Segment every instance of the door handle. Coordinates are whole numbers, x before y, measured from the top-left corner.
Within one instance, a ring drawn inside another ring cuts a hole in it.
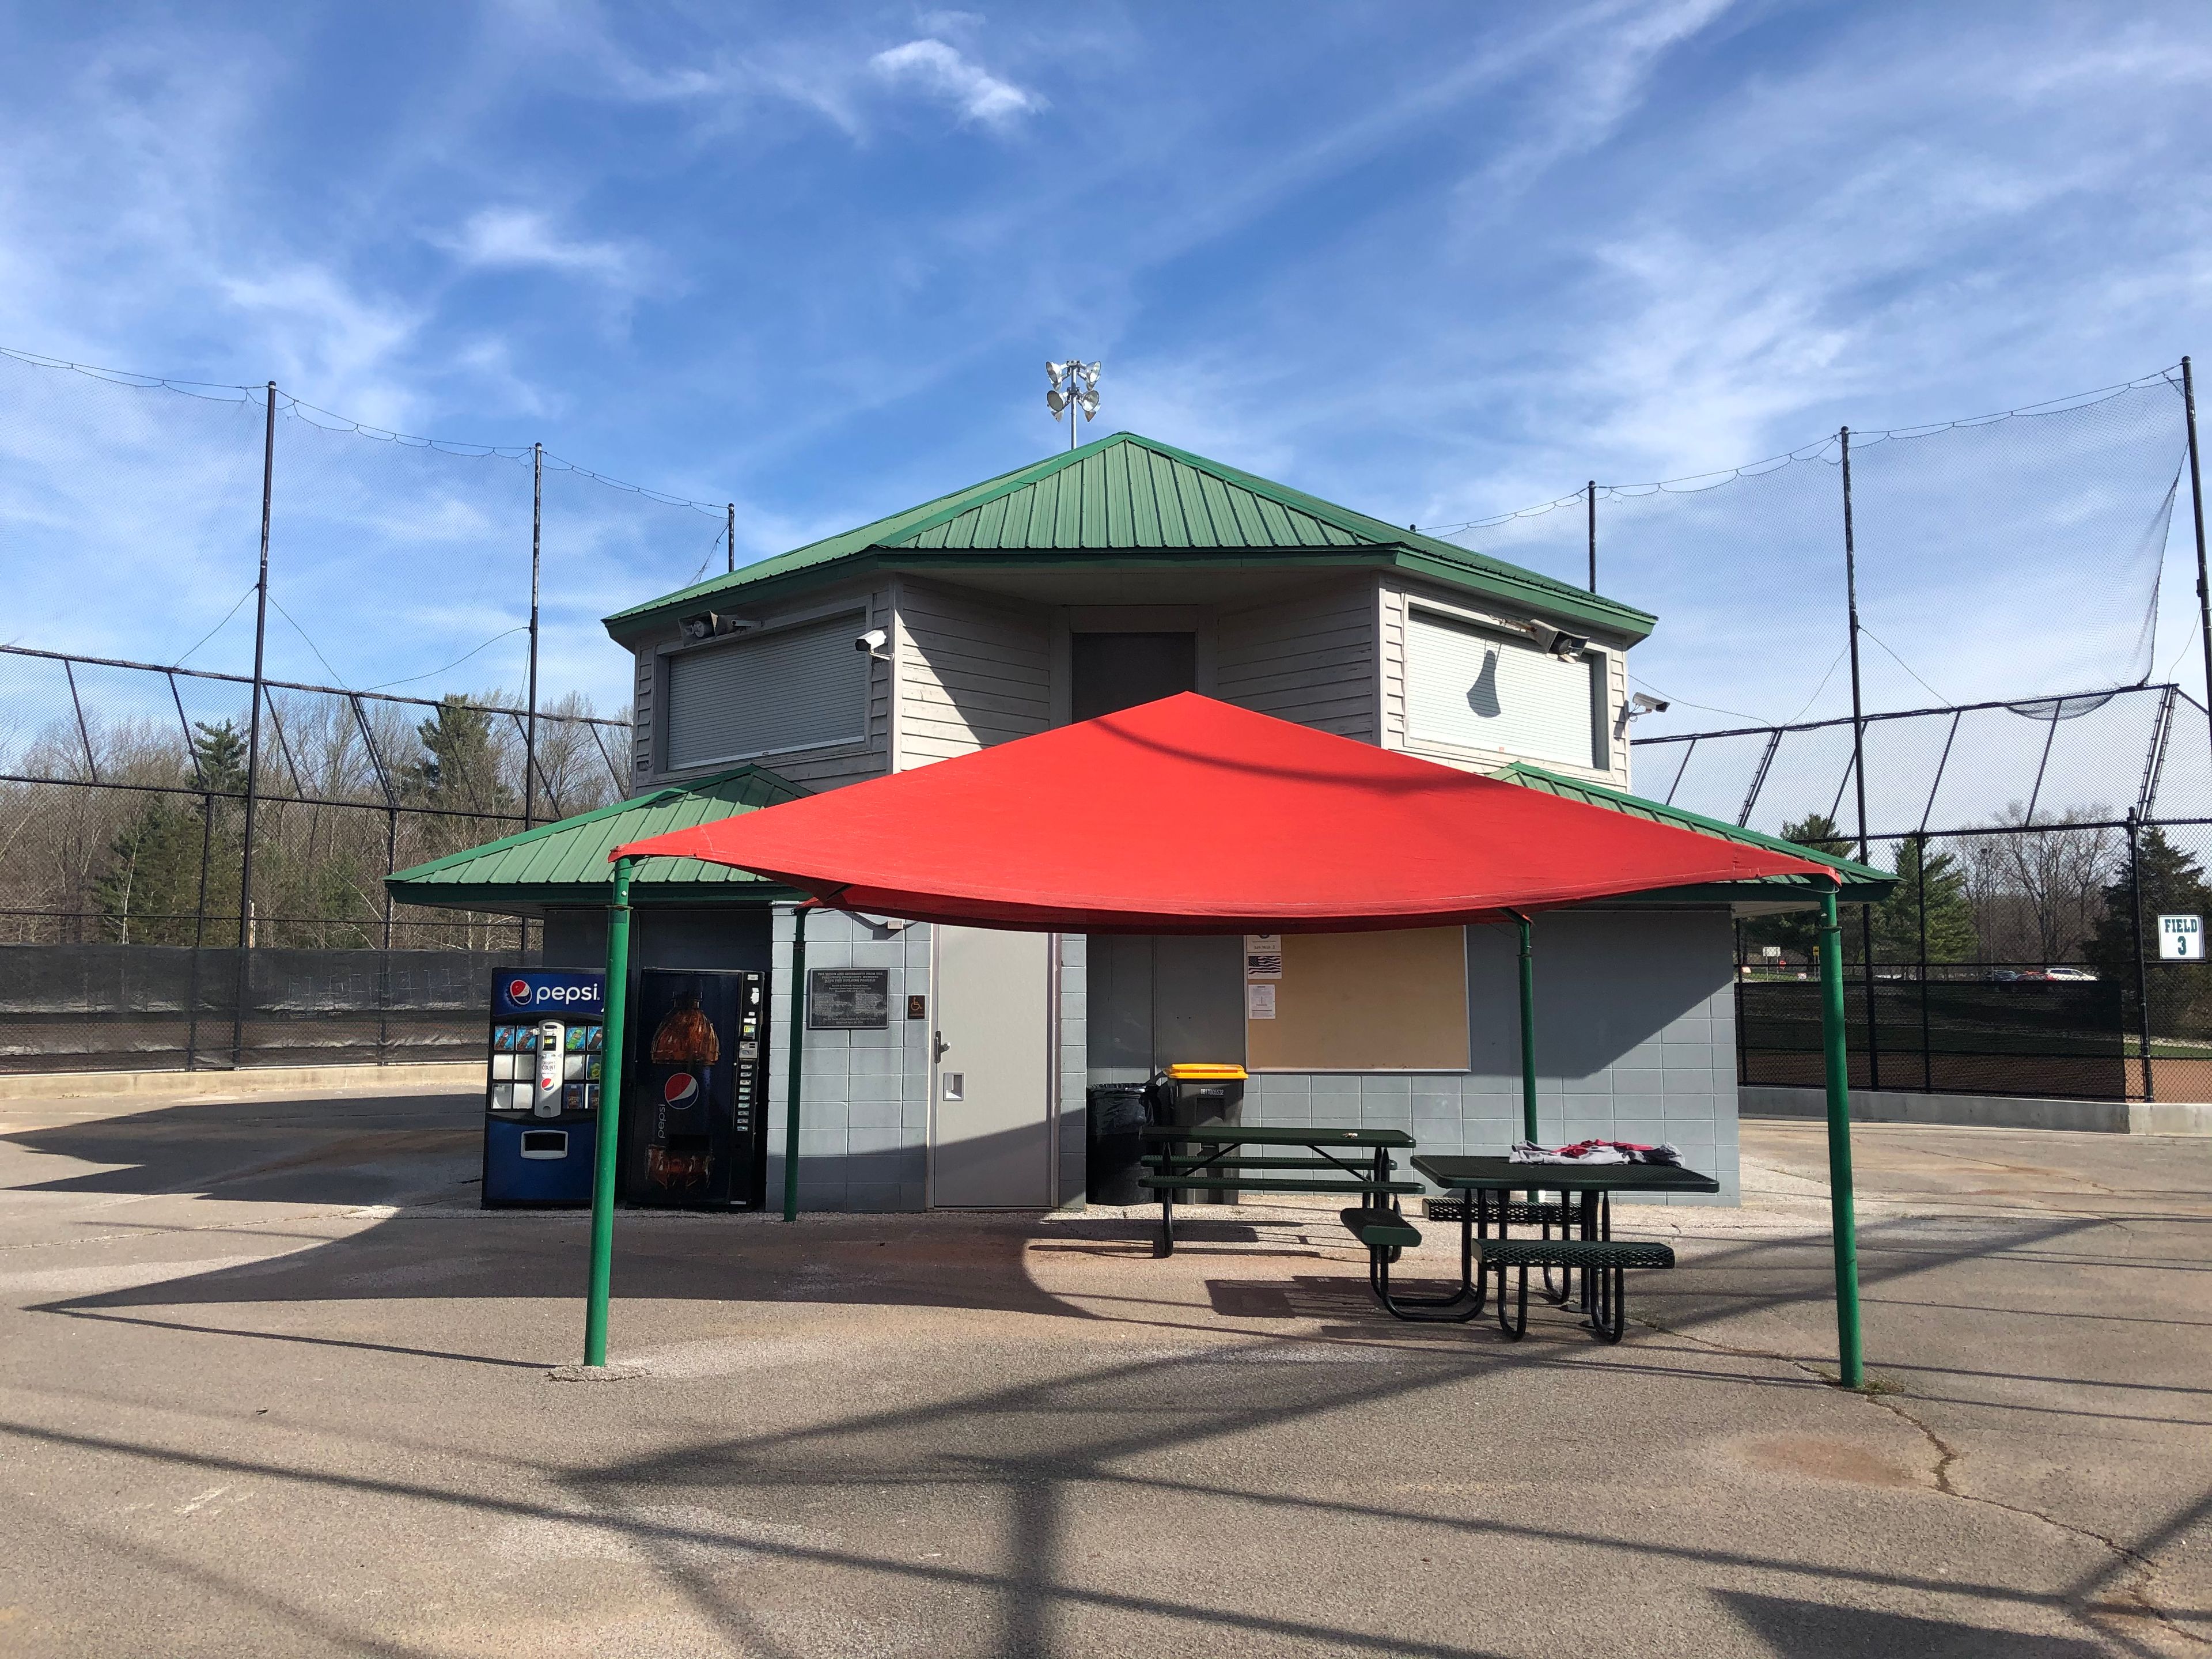
[[[933,1032],[933,1060],[941,1060],[949,1048],[942,1035],[941,1030]]]

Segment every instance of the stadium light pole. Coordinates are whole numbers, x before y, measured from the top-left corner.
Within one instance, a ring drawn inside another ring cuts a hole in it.
[[[1056,422],[1064,410],[1068,412],[1071,452],[1078,446],[1077,423],[1073,411],[1079,408],[1085,420],[1095,419],[1099,405],[1097,388],[1101,364],[1070,360],[1065,362],[1048,361],[1047,405]]]

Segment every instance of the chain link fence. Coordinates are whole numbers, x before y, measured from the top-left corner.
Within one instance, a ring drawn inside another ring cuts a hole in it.
[[[2160,915],[2212,915],[2212,721],[2195,698],[2168,684],[2063,697],[1872,714],[1863,720],[1869,860],[1899,877],[1891,898],[1844,925],[1850,1063],[1855,1086],[1928,1092],[2179,1100],[2212,1099],[2212,969],[2201,961],[2162,961],[2157,943]],[[1638,792],[1725,821],[1856,855],[1853,723],[1847,719],[1782,727],[1726,730],[1638,740],[1632,748]],[[1738,922],[1740,1079],[1747,1084],[1814,1085],[1820,1078],[1819,1006],[1811,922],[1800,912]]]
[[[609,572],[640,567],[672,586],[734,559],[734,509],[625,484],[530,446],[500,447],[424,441],[338,417],[269,386],[198,386],[95,370],[0,349],[0,547],[21,614],[75,619],[113,605],[156,615],[179,598],[219,592],[231,611],[167,664],[0,645],[0,1072],[424,1059],[477,1045],[492,975],[536,958],[535,927],[505,917],[392,905],[386,874],[623,797],[631,775],[629,713],[539,688],[541,629],[551,631],[560,663],[597,647]],[[455,660],[394,685],[350,685],[331,659],[403,661],[434,650]],[[424,683],[452,682],[527,653],[517,688],[417,696]],[[281,678],[262,665],[277,647],[323,672]],[[252,672],[204,666],[211,640],[235,662],[250,632]],[[429,567],[433,592],[398,575]],[[255,584],[257,544],[275,578]]]

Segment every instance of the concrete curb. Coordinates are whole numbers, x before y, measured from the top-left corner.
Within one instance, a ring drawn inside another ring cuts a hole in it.
[[[1990,1127],[2177,1136],[2212,1136],[2212,1104],[2196,1103],[2153,1103],[1953,1095],[1851,1090],[1850,1115],[1854,1121],[1916,1123],[1955,1127]],[[1740,1085],[1739,1109],[1741,1115],[1800,1118],[1826,1116],[1826,1097],[1819,1088]]]
[[[474,1091],[481,1088],[485,1073],[482,1060],[391,1065],[336,1065],[213,1071],[115,1072],[0,1074],[0,1101],[51,1100],[73,1098],[219,1098],[285,1094],[296,1096]]]

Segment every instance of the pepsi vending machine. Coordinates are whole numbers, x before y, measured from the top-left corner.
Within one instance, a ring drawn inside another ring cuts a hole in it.
[[[508,970],[496,978],[492,1001],[481,1204],[485,1207],[587,1206],[592,1199],[600,1088],[604,1065],[604,974],[586,971]]]
[[[766,1170],[765,1121],[768,977],[763,972],[647,969],[639,974],[631,1043],[632,1062],[627,1073],[622,1118],[625,1198],[635,1206],[702,1209],[759,1208],[763,1202]]]

